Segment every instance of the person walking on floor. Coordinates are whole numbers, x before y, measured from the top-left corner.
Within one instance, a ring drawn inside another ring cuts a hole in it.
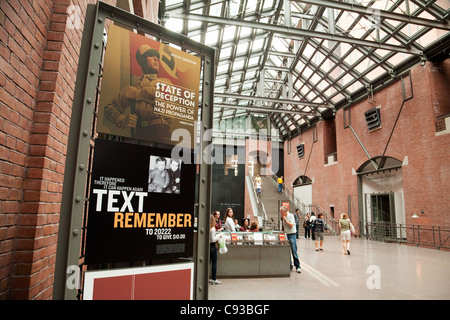
[[[300,262],[298,258],[297,250],[296,235],[296,230],[295,219],[293,214],[289,213],[285,206],[281,206],[280,209],[281,218],[282,218],[283,229],[286,234],[291,248],[291,252],[294,263],[297,273],[301,273],[300,268]],[[292,262],[290,258],[290,267],[292,271]]]
[[[218,284],[222,283],[220,281],[216,279],[217,265],[217,245],[216,245],[219,238],[219,237],[216,233],[216,221],[214,215],[211,215],[210,220],[210,254],[211,270],[211,274],[212,278],[210,281],[211,284]]]
[[[343,250],[345,255],[350,255],[350,248],[351,230],[353,226],[351,222],[346,213],[342,213],[341,215],[341,219],[339,220],[339,224],[341,232],[341,237],[343,245]]]
[[[314,228],[312,226],[316,217],[314,212],[311,212],[310,222],[311,228],[310,226],[311,234],[311,239],[314,240],[315,240]]]
[[[319,213],[317,218],[314,221],[312,228],[314,228],[315,242],[316,251],[323,251],[324,235],[324,230],[328,230],[328,229],[325,222],[323,221],[322,216],[323,218],[323,213]],[[320,247],[319,245],[320,242]]]
[[[258,197],[262,196],[261,195],[262,188],[261,190],[262,184],[262,180],[260,176],[258,174],[257,177],[255,179],[255,189],[257,196]]]
[[[294,218],[295,218],[296,230],[296,238],[299,239],[300,220],[300,215],[298,207],[295,211]]]
[[[283,190],[283,176],[279,177],[277,180],[278,192],[281,194]]]
[[[309,212],[306,216],[305,220],[304,218],[303,226],[305,230],[305,239],[309,239],[310,237],[310,216]]]

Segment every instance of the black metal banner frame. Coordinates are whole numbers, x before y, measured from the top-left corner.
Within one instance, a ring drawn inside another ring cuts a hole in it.
[[[203,132],[212,128],[213,116],[213,101],[215,50],[211,48],[123,10],[99,1],[96,5],[88,5],[86,14],[76,82],[69,135],[59,229],[53,299],[77,300],[79,293],[75,285],[80,283],[75,266],[80,266],[80,254],[83,241],[83,220],[89,200],[85,193],[89,183],[91,148],[93,144],[96,107],[98,92],[98,82],[102,75],[102,41],[107,20],[152,36],[197,54],[202,58],[203,68],[201,80],[201,100],[199,104],[199,115],[201,110],[200,138]],[[209,232],[209,218],[211,210],[211,166],[202,155],[199,165],[197,240],[193,258],[195,263],[194,298],[198,300],[206,300],[208,296]],[[210,142],[200,139],[200,150],[204,151]]]

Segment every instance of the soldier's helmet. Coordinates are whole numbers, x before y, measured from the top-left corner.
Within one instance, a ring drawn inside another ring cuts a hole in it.
[[[147,57],[150,57],[157,56],[159,60],[160,56],[160,55],[158,51],[150,46],[146,44],[144,44],[140,46],[136,52],[136,59],[143,71],[147,68]]]

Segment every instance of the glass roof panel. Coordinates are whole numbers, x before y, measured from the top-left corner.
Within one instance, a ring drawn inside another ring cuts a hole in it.
[[[167,21],[166,20],[165,27],[168,29],[181,34],[183,21],[182,19],[172,18]]]
[[[249,43],[247,42],[243,42],[245,43],[239,44],[237,45],[236,50],[236,54],[238,55],[244,53],[246,53],[248,49],[249,45]]]
[[[211,4],[208,9],[209,9],[209,15],[214,16],[219,16],[221,15],[222,7],[222,2],[220,2],[216,4]]]
[[[219,30],[213,30],[208,33],[208,37],[206,37],[205,42],[206,45],[213,46],[217,44],[219,35]]]
[[[236,26],[226,26],[224,29],[223,36],[222,40],[224,41],[222,42],[227,42],[231,41],[235,39]]]
[[[228,117],[247,112],[246,106],[263,105],[274,110],[269,115],[271,123],[285,135],[294,133],[311,121],[319,120],[316,109],[324,116],[334,114],[330,107],[342,107],[349,104],[347,97],[357,96],[366,91],[365,87],[382,78],[390,79],[389,72],[398,68],[408,68],[425,58],[425,52],[446,52],[449,43],[441,40],[450,37],[448,0],[359,0],[355,1],[281,0],[212,0],[207,2],[203,0],[165,0],[163,25],[172,31],[180,33],[217,49],[215,91],[251,96],[256,95],[276,99],[256,104],[252,100],[214,99],[217,104],[234,104],[234,108],[215,108],[214,119]],[[289,83],[293,86],[293,98],[311,105],[290,106],[289,109],[303,111],[298,114],[280,114],[279,105],[286,105],[287,94],[290,90]],[[285,12],[287,4],[291,10]]]
[[[245,61],[243,60],[239,60],[241,61],[235,61],[233,65],[233,67],[234,69],[239,70],[243,68]]]
[[[221,60],[230,58],[231,56],[232,47],[227,47],[229,48],[222,48],[220,51],[220,58]]]
[[[255,57],[251,57],[248,61],[248,65],[250,68],[254,66],[258,66],[259,65],[260,57],[256,56]]]
[[[220,74],[224,72],[228,71],[229,67],[229,65],[227,64],[219,64],[217,68],[217,74]]]
[[[380,67],[377,67],[371,71],[364,76],[370,81],[372,81],[374,80],[379,76],[385,72],[385,71],[387,71]]]

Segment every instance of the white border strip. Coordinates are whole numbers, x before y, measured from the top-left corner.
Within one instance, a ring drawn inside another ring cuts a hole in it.
[[[333,286],[339,286],[339,284],[315,269],[302,261],[301,264],[301,270],[303,270],[319,281],[323,284],[328,287]]]
[[[144,274],[173,271],[184,270],[189,269],[191,274],[190,287],[190,299],[193,299],[194,262],[190,262],[188,263],[180,263],[167,265],[163,265],[131,268],[106,270],[90,271],[85,272],[84,287],[83,296],[83,300],[92,300],[93,298],[94,280],[96,279],[113,277]]]

